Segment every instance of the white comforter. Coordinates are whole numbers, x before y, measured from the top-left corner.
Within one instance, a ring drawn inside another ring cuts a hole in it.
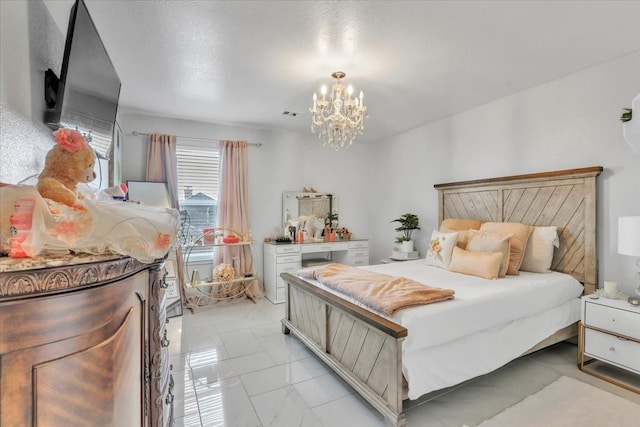
[[[455,290],[455,299],[428,305],[402,310],[388,318],[408,329],[409,333],[403,345],[404,352],[411,352],[446,343],[467,335],[548,310],[580,296],[584,287],[570,275],[554,272],[546,274],[521,272],[519,276],[509,276],[495,280],[491,280],[455,273],[436,267],[425,265],[424,260],[377,265],[362,267],[368,270],[410,278],[427,285]]]
[[[542,340],[579,319],[579,297],[583,291],[583,286],[571,276],[556,272],[545,274],[521,272],[519,276],[509,276],[495,280],[491,280],[455,273],[425,264],[423,260],[368,266],[361,268],[396,276],[404,276],[425,284],[455,290],[455,299],[402,310],[391,316],[380,315],[407,328],[408,336],[403,343],[403,373],[409,385],[409,399],[415,399],[429,392],[451,386],[494,370],[517,357]],[[330,292],[335,292],[316,281],[311,281]],[[341,295],[345,299],[359,305],[357,301]]]

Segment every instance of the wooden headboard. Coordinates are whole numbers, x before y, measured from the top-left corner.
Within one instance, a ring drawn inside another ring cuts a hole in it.
[[[495,222],[518,222],[538,226],[557,226],[560,239],[560,247],[555,250],[552,265],[553,270],[570,274],[585,285],[585,293],[593,293],[597,286],[596,217],[596,177],[604,170],[600,166],[584,168],[451,183],[434,185],[439,194],[439,223],[448,218],[469,218]]]

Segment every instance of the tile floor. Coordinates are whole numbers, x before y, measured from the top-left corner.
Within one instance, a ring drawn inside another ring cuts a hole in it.
[[[379,415],[356,395],[293,336],[281,334],[280,321],[284,314],[284,305],[274,305],[264,298],[255,303],[245,299],[198,308],[195,314],[186,309],[183,316],[171,318],[168,327],[173,375],[176,384],[174,406],[176,427],[196,427],[228,426],[235,427],[282,426],[375,427],[384,425]],[[576,368],[576,346],[568,343],[561,344],[517,360],[494,372],[443,392],[435,392],[417,401],[405,401],[405,410],[408,427],[429,426],[473,426],[509,407],[564,375],[578,379],[640,403],[640,396],[581,372]]]

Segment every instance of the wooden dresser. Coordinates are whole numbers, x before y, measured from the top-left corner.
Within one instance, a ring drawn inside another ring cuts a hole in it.
[[[173,424],[173,379],[170,372],[168,345],[165,326],[167,322],[164,290],[165,286],[163,261],[145,265],[131,258],[114,255],[67,255],[69,256],[28,259],[0,258],[0,425],[8,427],[21,426],[167,426]]]

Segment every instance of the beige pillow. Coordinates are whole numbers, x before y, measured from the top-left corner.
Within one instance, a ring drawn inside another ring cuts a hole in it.
[[[554,251],[554,247],[559,247],[559,240],[557,232],[557,227],[553,226],[543,227],[535,226],[528,240],[522,264],[520,270],[539,273],[547,273],[551,272],[550,268],[552,263]]]
[[[502,253],[498,252],[481,252],[467,251],[454,246],[452,257],[448,269],[449,271],[472,275],[491,280],[496,279],[498,275],[502,258]]]
[[[503,234],[514,234],[510,239],[510,257],[507,271],[507,275],[519,275],[519,271],[523,258],[527,243],[533,227],[522,223],[504,222],[486,222],[481,225],[480,230],[485,231]]]
[[[472,229],[480,229],[482,221],[474,219],[447,218],[442,221],[441,226],[446,228],[450,230],[456,231]]]
[[[457,232],[447,233],[434,230],[432,234],[425,259],[426,264],[436,266],[442,268],[447,268],[451,260],[451,255],[454,247],[455,247],[458,234]]]
[[[478,230],[482,223],[482,221],[473,219],[467,219],[449,218],[442,221],[439,230],[443,232],[458,232],[457,246],[465,250],[468,240],[468,234],[469,230],[473,229]]]
[[[471,230],[461,230],[457,231],[450,229],[441,226],[440,229],[441,232],[455,232],[458,234],[456,244],[459,248],[464,249],[465,249],[468,241],[469,231]]]
[[[514,235],[510,234],[501,234],[475,230],[469,230],[469,239],[466,248],[469,251],[494,252],[499,252],[502,254],[502,258],[498,277],[505,277],[506,275],[510,257],[510,238]]]

